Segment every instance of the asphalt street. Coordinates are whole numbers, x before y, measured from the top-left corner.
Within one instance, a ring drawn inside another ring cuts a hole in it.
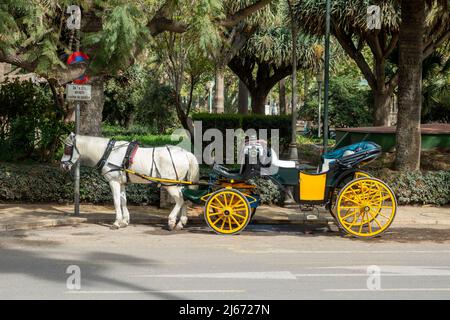
[[[301,225],[281,226],[257,225],[248,227],[247,231],[238,236],[219,236],[202,227],[191,227],[179,232],[168,232],[164,226],[134,225],[115,231],[104,225],[83,224],[76,226],[0,233],[0,299],[252,299],[450,299],[450,229],[431,226],[392,228],[383,237],[369,240],[352,239],[330,231],[324,226]]]

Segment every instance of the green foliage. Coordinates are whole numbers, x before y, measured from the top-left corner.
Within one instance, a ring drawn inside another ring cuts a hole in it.
[[[400,205],[413,204],[418,204],[422,205],[426,204],[439,205],[446,205],[450,203],[450,171],[436,171],[422,172],[418,171],[414,172],[403,172],[405,173],[387,170],[375,172],[373,176],[378,177],[384,181],[393,189],[398,201]]]
[[[53,158],[59,145],[59,137],[69,132],[69,127],[63,123],[62,119],[63,115],[62,111],[53,102],[49,88],[28,82],[17,82],[9,83],[0,86],[0,134],[0,159],[5,161],[28,160],[48,161]]]
[[[252,36],[241,51],[240,55],[251,57],[255,57],[258,62],[269,62],[277,66],[290,65],[292,60],[292,38],[290,28],[285,26],[272,26],[264,30],[260,30]],[[314,37],[299,33],[297,40],[297,50],[298,68],[312,69],[317,67],[319,62],[316,58],[313,45],[319,40]]]
[[[360,84],[358,78],[344,75],[337,75],[330,79],[329,117],[331,126],[340,127],[355,127],[369,125],[372,123],[372,113],[370,109],[371,103],[371,96],[366,87]],[[307,100],[306,104],[299,110],[299,117],[304,120],[313,121],[317,124],[318,118],[318,103],[317,98]],[[318,97],[317,87],[311,94],[312,97]],[[323,113],[323,104],[321,110]]]
[[[148,134],[154,129],[150,129],[144,126],[134,125],[129,128],[104,124],[102,127],[102,133],[104,137],[113,138],[117,140],[133,141],[134,140],[140,143],[145,146],[154,146],[175,145],[179,143],[179,141],[171,141],[171,135]]]
[[[450,41],[447,45],[442,47],[442,49],[435,52],[423,61],[423,86],[422,93],[423,97],[422,108],[422,122],[429,122],[435,121],[444,122],[450,122]]]
[[[119,124],[126,127],[136,124],[147,127],[146,134],[151,133],[153,134],[164,133],[175,127],[177,123],[174,110],[173,91],[172,87],[158,82],[154,78],[155,73],[149,73],[144,70],[143,66],[138,63],[129,68],[120,76],[113,77],[106,82],[105,91],[105,103],[103,111],[103,118],[107,123],[114,124]]]
[[[139,104],[136,114],[136,121],[139,123],[153,128],[154,133],[165,133],[176,127],[178,123],[175,113],[174,102],[174,95],[173,88],[168,85],[160,84],[159,82],[150,80],[147,83],[146,89],[143,97]]]
[[[0,201],[31,202],[72,202],[74,186],[72,176],[68,173],[62,172],[57,166],[39,165],[17,165],[0,163]],[[94,169],[81,167],[80,190],[80,199],[85,202],[92,203],[112,203],[112,194],[109,186],[105,179]],[[127,186],[127,199],[129,203],[136,204],[146,204],[157,205],[159,202],[159,189],[154,186],[134,184]]]
[[[105,69],[109,70],[113,74],[128,65],[134,58],[134,53],[143,49],[145,43],[149,41],[148,34],[148,30],[146,27],[146,19],[143,11],[135,4],[126,2],[118,4],[112,6],[103,11],[103,26],[101,31],[87,35],[83,40],[83,45],[88,46],[96,46],[95,55],[90,66],[94,71],[98,72]]]
[[[272,180],[261,178],[255,178],[248,182],[255,184],[259,193],[261,202],[263,204],[268,204],[281,205],[284,200],[284,196],[282,191]]]

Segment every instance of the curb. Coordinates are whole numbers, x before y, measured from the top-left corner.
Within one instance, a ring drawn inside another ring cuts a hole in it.
[[[0,224],[0,232],[24,230],[29,230],[52,227],[65,226],[72,226],[85,223],[90,224],[112,224],[114,218],[113,214],[109,217],[88,217],[84,216],[76,217],[71,216],[53,219],[46,219],[38,221],[28,222],[16,222]],[[333,219],[322,218],[315,220],[307,220],[302,217],[291,219],[288,217],[278,217],[274,219],[256,216],[252,221],[253,224],[262,225],[289,225],[312,224],[326,224]],[[167,217],[155,216],[138,217],[140,216],[131,219],[131,224],[167,224]],[[203,216],[196,216],[192,217],[189,217],[188,224],[197,226],[206,225]]]

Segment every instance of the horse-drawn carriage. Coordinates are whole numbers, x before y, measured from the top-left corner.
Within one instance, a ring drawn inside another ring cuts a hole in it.
[[[174,147],[150,148],[140,148],[134,143],[71,134],[65,141],[65,151],[61,161],[62,167],[68,170],[78,161],[85,165],[97,168],[110,184],[113,195],[116,214],[115,228],[126,227],[129,222],[129,214],[126,204],[125,183],[157,183],[165,187],[176,203],[168,218],[169,229],[179,229],[184,227],[187,222],[185,199],[204,206],[204,214],[206,222],[215,232],[222,234],[235,234],[245,229],[260,203],[258,188],[251,182],[253,178],[263,177],[271,180],[282,189],[290,189],[294,199],[299,205],[310,206],[322,205],[329,209],[338,226],[345,232],[354,236],[364,238],[380,235],[390,226],[395,216],[397,204],[393,191],[383,182],[360,170],[361,166],[373,160],[381,154],[381,148],[374,143],[364,142],[348,146],[323,155],[321,165],[314,172],[295,162],[280,160],[275,152],[262,141],[253,140],[246,143],[241,154],[243,158],[239,169],[234,171],[215,163],[206,181],[199,181],[199,168],[195,156],[182,148]],[[188,188],[196,184],[199,188]]]
[[[204,203],[204,215],[207,225],[216,232],[222,234],[234,234],[244,230],[255,213],[256,209],[261,202],[256,185],[249,182],[252,178],[263,177],[270,179],[282,189],[292,187],[294,200],[300,205],[309,206],[321,205],[327,207],[340,228],[347,233],[357,237],[365,238],[379,235],[387,229],[393,221],[396,211],[396,201],[393,191],[382,181],[372,177],[358,168],[373,160],[381,154],[381,148],[376,144],[369,142],[363,142],[345,147],[323,155],[321,166],[313,172],[307,170],[293,161],[283,161],[278,159],[275,152],[269,153],[270,159],[265,167],[259,160],[250,165],[247,156],[253,152],[258,155],[263,154],[267,151],[261,144],[246,145],[244,151],[246,159],[239,170],[232,171],[221,165],[214,165],[207,185],[203,185],[197,190],[183,188],[184,197],[198,204]]]

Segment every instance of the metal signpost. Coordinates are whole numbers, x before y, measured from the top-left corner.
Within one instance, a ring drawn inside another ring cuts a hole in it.
[[[91,100],[91,85],[66,84],[66,101],[73,101],[76,103],[75,116],[75,131],[76,137],[79,133],[80,125],[80,101],[87,101]],[[74,195],[74,214],[79,216],[80,184],[80,161],[77,161],[75,165],[74,184],[75,182]]]

